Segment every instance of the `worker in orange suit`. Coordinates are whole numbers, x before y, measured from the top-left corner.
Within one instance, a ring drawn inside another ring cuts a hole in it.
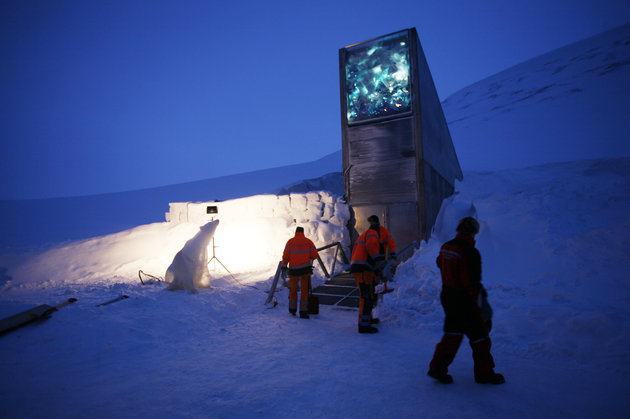
[[[380,231],[377,225],[371,223],[369,228],[362,234],[358,238],[354,244],[351,259],[351,267],[350,271],[354,276],[358,286],[360,295],[359,306],[358,329],[358,333],[377,333],[378,329],[371,325],[376,322],[372,317],[372,311],[375,299],[374,289],[375,273],[385,265],[385,257],[380,250]],[[369,219],[376,216],[371,216]]]
[[[389,230],[380,224],[379,219],[376,215],[371,215],[367,220],[370,224],[370,228],[371,228],[378,232],[379,246],[379,256],[386,257],[386,253],[389,253],[389,259],[396,259],[396,247],[395,242]]]
[[[297,295],[299,282],[301,292],[299,309],[301,318],[309,319],[308,310],[309,284],[313,269],[313,261],[318,257],[318,253],[313,242],[305,236],[303,227],[297,227],[293,238],[289,239],[283,252],[281,272],[282,272],[282,277],[286,279],[288,273],[290,286],[289,301],[289,311],[292,315],[296,315],[298,304]]]
[[[372,215],[366,220],[370,223],[370,228],[378,232],[379,246],[379,253],[376,257],[380,260],[387,260],[387,256],[389,253],[389,260],[395,260],[397,256],[395,242],[391,234],[388,229],[380,225],[379,219],[376,215]],[[377,271],[373,285],[376,286],[378,282],[382,280],[378,287],[375,287],[375,292],[385,293],[388,292],[386,279],[382,277],[381,272]],[[378,322],[378,318],[376,316],[376,308],[378,300],[377,298],[374,299],[373,314],[373,322]]]

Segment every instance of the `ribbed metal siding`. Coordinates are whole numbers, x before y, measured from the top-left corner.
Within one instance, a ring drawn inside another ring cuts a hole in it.
[[[348,198],[351,205],[382,203],[397,203],[417,200],[416,169],[417,162],[414,144],[412,118],[405,118],[392,121],[366,125],[349,127],[347,131],[347,135],[349,162],[352,166],[348,173]]]

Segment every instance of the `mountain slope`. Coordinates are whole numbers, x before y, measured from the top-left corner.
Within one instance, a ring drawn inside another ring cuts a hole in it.
[[[157,188],[100,195],[21,201],[0,201],[0,250],[48,245],[69,240],[76,240],[118,232],[139,225],[165,221],[164,213],[169,211],[169,202],[207,201],[231,199],[266,193],[278,193],[293,184],[297,184],[304,179],[318,177],[324,174],[341,171],[341,150],[312,162],[209,179],[200,181],[166,186]]]
[[[508,69],[463,89],[448,97],[442,104],[463,170],[491,170],[529,166],[551,162],[577,160],[602,157],[630,156],[630,65],[630,23],[618,28],[550,52]]]

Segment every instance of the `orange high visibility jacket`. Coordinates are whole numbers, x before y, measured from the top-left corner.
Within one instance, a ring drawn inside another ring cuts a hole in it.
[[[396,248],[394,240],[389,231],[384,227],[379,225],[380,232],[379,237],[379,242],[380,246],[379,248],[379,252],[384,258],[386,254],[386,249],[389,250],[390,256],[395,256],[396,252]]]
[[[288,241],[283,252],[282,263],[283,268],[289,266],[289,275],[296,276],[312,273],[312,261],[318,258],[318,253],[313,242],[309,239],[305,237],[304,233],[300,232],[296,232],[294,237],[288,240]]]
[[[384,256],[380,252],[379,233],[375,230],[370,228],[362,234],[361,234],[354,244],[351,259],[351,272],[362,272],[366,270],[374,271],[376,262],[384,260]]]

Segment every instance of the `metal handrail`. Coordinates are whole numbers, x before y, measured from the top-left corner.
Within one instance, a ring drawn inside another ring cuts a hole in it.
[[[347,264],[349,263],[342,246],[340,242],[334,242],[334,243],[321,247],[316,250],[319,252],[328,249],[335,246],[336,247],[335,254],[333,261],[333,265],[331,271],[333,274],[336,263],[337,257],[340,250],[344,263]],[[317,259],[319,263],[322,270],[327,278],[330,278],[330,275],[327,270],[318,253]]]
[[[278,281],[280,276],[282,264],[282,261],[280,261],[277,268],[269,295],[265,303],[266,304],[270,303],[272,301]]]
[[[390,259],[390,260],[385,266],[382,271],[384,277],[386,281],[391,281],[394,275],[397,265],[402,262],[405,258],[406,254],[411,250],[415,250],[418,246],[418,241],[414,241],[397,254],[397,256],[395,260]]]
[[[333,274],[339,252],[341,252],[341,255],[345,264],[349,263],[342,246],[340,242],[336,242],[317,248],[318,252],[328,249],[332,247],[336,247],[335,254],[331,271]],[[266,304],[270,303],[272,300],[277,286],[281,271],[282,265],[282,260],[278,264],[277,268],[268,297],[265,303]],[[318,253],[317,259],[322,270],[327,278],[330,278],[330,275],[327,270],[321,258]]]
[[[383,270],[384,276],[387,280],[391,280],[397,266],[405,257],[408,252],[417,248],[418,246],[418,242],[414,241],[398,253],[396,260],[390,260],[384,268]],[[336,246],[336,251],[331,272],[334,272],[334,268],[337,258],[339,250],[340,251],[345,264],[349,263],[342,246],[340,242],[336,242],[331,244],[318,248],[318,252]],[[268,297],[264,304],[269,304],[273,299],[281,273],[282,261],[279,261]],[[318,260],[323,271],[327,278],[331,278],[327,271],[323,262],[318,254]]]

